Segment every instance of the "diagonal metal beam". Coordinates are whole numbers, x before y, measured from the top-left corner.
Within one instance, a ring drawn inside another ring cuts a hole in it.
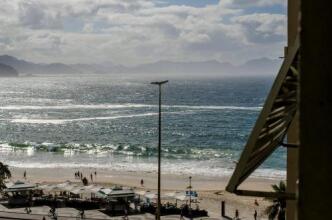
[[[286,102],[277,103],[276,100],[281,93],[287,93],[297,88],[297,82],[288,81],[295,76],[296,78],[297,71],[293,69],[292,65],[298,53],[299,47],[299,39],[297,38],[293,46],[289,48],[289,51],[286,56],[273,85],[263,108],[249,137],[246,145],[241,155],[240,159],[230,180],[226,188],[227,191],[231,192],[235,192],[238,186],[271,154],[280,145],[281,139],[276,145],[275,141],[271,141],[271,145],[267,149],[269,150],[264,150],[252,161],[252,155],[259,150],[260,146],[256,146],[262,131],[268,129],[269,121],[268,123],[269,116],[275,114],[275,111],[284,111],[288,107]],[[286,114],[284,118],[281,119],[285,121],[284,126],[286,129],[284,134],[280,134],[284,136],[294,116],[296,111],[292,111],[290,112],[285,112]]]

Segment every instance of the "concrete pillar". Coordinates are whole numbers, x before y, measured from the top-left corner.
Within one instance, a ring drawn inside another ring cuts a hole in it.
[[[299,160],[299,186],[298,219],[302,220],[323,219],[332,219],[332,133],[332,37],[331,29],[332,25],[332,2],[328,0],[312,1],[303,1],[301,3],[301,24],[300,77],[300,137]]]
[[[295,193],[297,190],[297,185],[296,183],[298,179],[298,149],[294,148],[287,148],[287,187],[286,191],[290,193]],[[294,44],[296,38],[298,34],[299,20],[299,13],[300,7],[299,0],[288,0],[288,47]],[[298,115],[297,113],[289,129],[287,136],[288,143],[293,144],[297,144],[299,141],[299,126]],[[295,200],[288,200],[286,210],[286,220],[296,220],[296,209],[297,205]]]
[[[287,17],[288,22],[287,26],[288,32],[287,37],[288,35],[288,45],[293,45],[297,36],[299,27],[299,16],[300,4],[300,0],[288,0],[288,6],[287,4],[288,9],[288,13]]]
[[[295,148],[288,148],[287,151],[287,186],[286,191],[290,193],[296,193],[297,191],[298,169],[299,168],[298,163],[298,153],[299,149]],[[294,144],[298,144],[299,136],[299,127],[298,115],[297,113],[289,129],[288,136],[287,134],[288,142]],[[296,215],[297,201],[295,200],[287,200],[286,207],[286,219],[289,220],[294,220],[296,219]]]

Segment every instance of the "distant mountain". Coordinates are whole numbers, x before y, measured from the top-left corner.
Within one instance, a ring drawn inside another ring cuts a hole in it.
[[[177,75],[181,74],[184,76],[188,74],[200,76],[212,75],[216,76],[221,75],[267,75],[276,74],[281,62],[280,60],[274,60],[266,58],[263,58],[251,60],[241,65],[236,66],[230,63],[213,60],[194,62],[183,62],[161,61],[151,63],[136,65],[138,66],[128,67],[120,65],[116,65],[110,62],[101,64],[71,64],[69,65],[60,63],[42,64],[38,64],[18,59],[14,57],[6,55],[0,56],[0,63],[12,66],[21,73],[36,74],[58,74],[89,73],[107,74],[112,73],[149,74],[157,75],[160,74],[173,74]]]
[[[252,74],[277,74],[278,69],[279,70],[281,63],[282,60],[273,59],[275,60],[269,59],[264,57],[264,58],[250,60],[248,61],[244,64],[238,67],[239,68],[237,69],[243,73]]]
[[[12,67],[8,65],[2,64],[0,62],[0,77],[17,77],[18,75],[18,74],[17,70]]]
[[[133,73],[170,74],[191,74],[204,76],[207,75],[267,75],[276,74],[281,64],[281,60],[274,60],[266,58],[257,59],[251,60],[241,65],[236,66],[230,63],[226,62],[221,62],[214,60],[198,62],[181,62],[161,61],[154,63],[142,64],[131,68],[126,71]]]
[[[28,62],[24,60],[20,60],[14,57],[6,55],[2,55],[4,56],[0,56],[0,63],[1,63],[12,66],[14,68],[20,73],[35,74],[43,74],[47,73],[48,74],[69,73],[77,73],[77,70],[76,70],[72,68],[68,65],[60,63],[42,64],[38,64],[30,62]]]
[[[236,69],[232,64],[228,63],[222,63],[215,60],[210,61],[194,62],[177,62],[165,61],[161,61],[154,63],[142,64],[132,68],[128,70],[133,73],[156,73],[154,74],[163,73],[175,73],[190,74],[223,73],[227,73],[232,72]]]
[[[79,72],[88,74],[89,73],[101,74],[114,73],[125,73],[129,72],[127,67],[126,67],[119,65],[115,65],[111,63],[105,63],[101,64],[73,64],[69,66],[75,69]]]

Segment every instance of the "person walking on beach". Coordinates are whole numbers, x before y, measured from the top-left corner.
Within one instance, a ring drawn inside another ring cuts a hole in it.
[[[79,213],[80,219],[85,219],[85,213],[83,208]]]
[[[254,202],[255,206],[259,206],[259,204],[256,198]]]
[[[237,208],[235,211],[235,215],[234,219],[237,220],[241,219],[239,217],[239,212]]]
[[[254,220],[257,220],[257,215],[258,215],[256,210],[255,209],[254,216]]]
[[[25,180],[26,178],[26,170],[25,169],[23,176]]]
[[[126,208],[124,211],[124,213],[123,220],[128,220],[129,219],[128,216],[128,212]]]
[[[83,179],[82,177],[82,182],[84,186],[87,186],[88,184],[88,180],[85,176]]]
[[[92,183],[93,181],[93,174],[91,172],[90,177]]]
[[[184,219],[183,208],[181,208],[180,216],[180,220],[183,220]]]
[[[142,178],[140,182],[141,183],[141,187],[144,187],[144,180]]]
[[[29,213],[30,215],[31,211],[30,207],[25,207],[25,211],[28,215]]]
[[[54,207],[52,207],[49,212],[49,217],[54,220],[58,219],[57,218],[56,208]]]

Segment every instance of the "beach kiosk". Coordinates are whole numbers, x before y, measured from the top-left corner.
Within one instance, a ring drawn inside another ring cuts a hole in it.
[[[129,203],[134,200],[135,196],[135,194],[133,190],[132,189],[128,189],[115,187],[107,194],[108,206],[108,211],[109,211],[113,214],[121,214],[125,213],[129,211]]]
[[[32,197],[35,192],[38,191],[36,184],[27,183],[20,181],[16,181],[15,183],[10,185],[5,189],[4,188],[4,193],[8,194],[8,205],[12,206],[16,206],[28,204],[31,202],[32,202]]]

